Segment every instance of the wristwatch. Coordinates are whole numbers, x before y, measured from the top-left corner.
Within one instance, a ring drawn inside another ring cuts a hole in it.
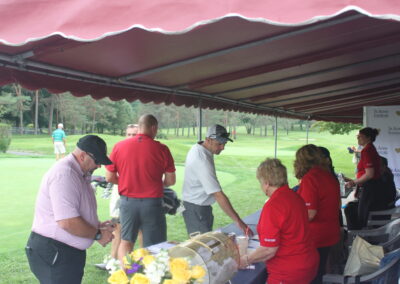
[[[102,236],[101,230],[99,228],[94,238],[94,240],[100,240]]]

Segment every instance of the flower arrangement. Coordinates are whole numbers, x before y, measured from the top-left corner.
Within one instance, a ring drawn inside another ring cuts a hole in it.
[[[171,258],[166,250],[162,250],[156,255],[151,255],[147,249],[137,249],[130,254],[124,257],[124,270],[120,269],[112,273],[108,279],[108,283],[113,284],[172,284],[201,283],[206,273],[205,269],[199,265],[195,265],[191,266],[189,260],[186,258]]]
[[[104,258],[103,264],[104,262],[106,265],[105,267],[109,272],[111,274],[115,272],[120,269],[120,264],[119,260],[112,258],[111,255],[106,255]]]

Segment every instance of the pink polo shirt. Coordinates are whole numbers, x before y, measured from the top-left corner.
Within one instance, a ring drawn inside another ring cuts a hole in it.
[[[44,175],[36,201],[35,212],[32,230],[40,235],[51,238],[78,249],[84,250],[91,246],[94,240],[93,239],[80,237],[73,235],[58,226],[57,221],[81,216],[85,221],[97,228],[99,224],[97,213],[97,204],[93,189],[90,185],[90,176],[85,176],[73,155],[69,154],[68,156],[55,163],[51,169]]]

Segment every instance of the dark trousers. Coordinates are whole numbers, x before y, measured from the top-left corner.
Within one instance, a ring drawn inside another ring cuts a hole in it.
[[[346,217],[347,229],[350,230],[358,230],[362,229],[362,226],[360,222],[359,221],[359,217],[358,213],[359,203],[358,201],[354,201],[348,203],[345,208],[344,211]]]
[[[344,211],[346,216],[347,226],[348,230],[360,230],[367,226],[369,212],[372,211],[389,209],[390,207],[387,198],[386,193],[384,189],[384,185],[380,179],[375,180],[371,180],[367,182],[361,187],[357,188],[357,194],[358,202],[350,202],[346,207]]]
[[[25,248],[30,268],[34,275],[39,280],[41,284],[77,284],[81,283],[83,277],[86,258],[86,251],[77,249],[56,240],[42,236],[34,232],[32,232],[28,240],[27,246]]]
[[[311,284],[322,284],[322,278],[325,273],[326,269],[326,266],[329,254],[331,247],[329,246],[330,247],[325,247],[317,248],[320,258],[319,266],[318,269],[317,274],[313,281],[312,280]]]
[[[214,217],[212,211],[212,206],[202,206],[198,205],[188,202],[184,201],[183,204],[185,209],[182,214],[184,218],[185,224],[189,235],[193,233],[198,232],[202,234],[207,232],[212,231]]]

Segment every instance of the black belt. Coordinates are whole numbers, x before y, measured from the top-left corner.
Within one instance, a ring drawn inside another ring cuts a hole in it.
[[[78,252],[83,252],[86,250],[83,250],[76,248],[64,243],[48,237],[43,236],[33,231],[32,230],[30,238],[33,240],[36,238],[37,239],[45,240],[49,242],[50,243],[56,244],[56,245],[64,247],[69,249],[74,250]]]

